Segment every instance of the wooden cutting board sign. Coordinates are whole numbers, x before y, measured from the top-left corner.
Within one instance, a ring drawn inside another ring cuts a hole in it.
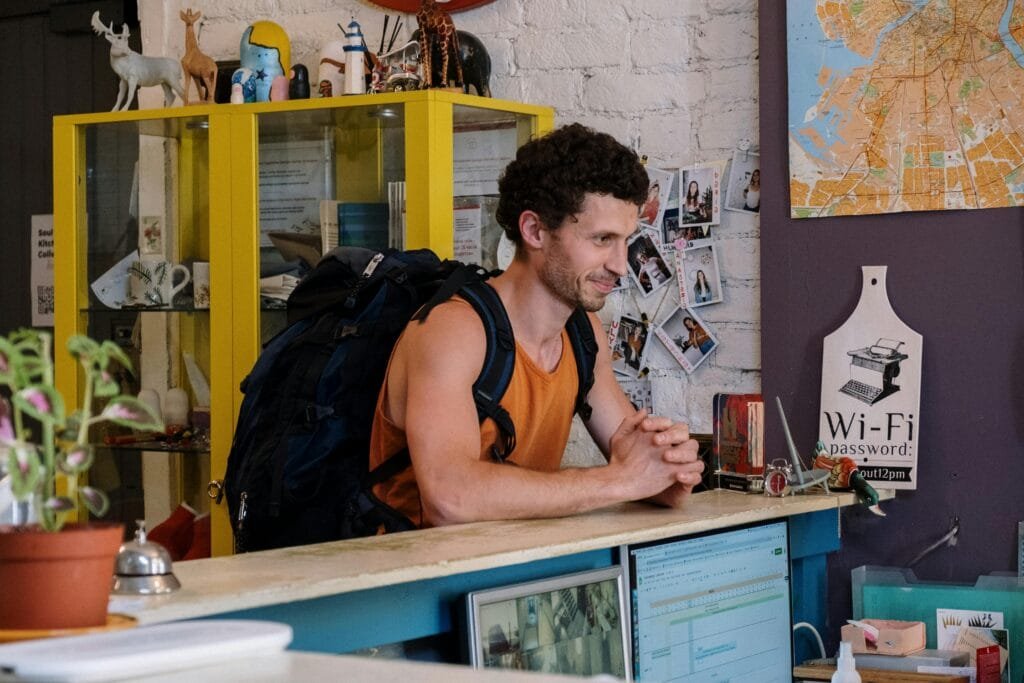
[[[865,478],[879,488],[915,489],[917,478],[920,394],[923,338],[899,319],[890,305],[885,282],[887,266],[862,266],[862,293],[854,312],[839,328],[824,338],[819,436],[829,457],[851,457]]]

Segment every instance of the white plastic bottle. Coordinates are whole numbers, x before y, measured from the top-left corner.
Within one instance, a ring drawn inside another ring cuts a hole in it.
[[[831,683],[861,683],[861,678],[855,669],[855,662],[852,652],[852,646],[850,642],[846,641],[841,641],[839,655],[837,662],[837,668],[831,679]]]

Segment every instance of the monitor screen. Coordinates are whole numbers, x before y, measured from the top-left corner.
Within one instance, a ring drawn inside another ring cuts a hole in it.
[[[467,596],[470,661],[474,667],[489,667],[584,675],[611,674],[627,680],[629,671],[626,658],[628,648],[624,617],[625,603],[621,567],[611,567],[471,593]]]
[[[790,682],[792,678],[792,647],[788,529],[786,520],[622,547],[622,562],[626,572],[630,614],[632,657],[635,681],[681,682],[728,681]]]

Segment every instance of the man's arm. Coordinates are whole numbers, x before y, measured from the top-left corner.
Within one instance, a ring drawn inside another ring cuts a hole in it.
[[[635,413],[635,409],[623,392],[611,367],[610,352],[607,344],[603,342],[605,334],[596,315],[590,314],[599,348],[595,369],[595,382],[587,399],[594,411],[586,426],[595,442],[610,461],[612,457],[611,438],[617,427],[626,416]],[[655,444],[663,449],[663,459],[667,462],[681,466],[672,485],[648,497],[649,501],[673,507],[681,506],[693,487],[701,482],[702,463],[698,457],[698,443],[690,438],[688,426],[683,423],[675,423],[667,418],[651,417],[639,423],[642,430],[653,434]]]
[[[618,502],[649,497],[673,485],[684,468],[662,457],[665,448],[655,442],[659,434],[640,429],[645,413],[634,413],[607,436],[613,457],[609,467],[542,472],[480,460],[480,428],[471,390],[483,363],[485,340],[482,322],[470,308],[447,303],[434,309],[425,323],[408,327],[392,365],[389,404],[391,420],[405,429],[423,505],[425,520],[435,525],[494,519],[553,517],[599,508]]]

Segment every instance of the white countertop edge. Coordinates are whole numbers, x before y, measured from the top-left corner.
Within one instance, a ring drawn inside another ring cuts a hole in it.
[[[142,624],[208,616],[495,568],[749,523],[853,505],[857,501],[852,493],[814,494],[775,498],[717,490],[693,495],[681,511],[634,503],[565,518],[474,523],[412,532],[177,563],[173,569],[183,586],[177,593],[161,596],[113,596],[109,611],[133,616]],[[894,497],[891,491],[879,492],[883,500]]]

